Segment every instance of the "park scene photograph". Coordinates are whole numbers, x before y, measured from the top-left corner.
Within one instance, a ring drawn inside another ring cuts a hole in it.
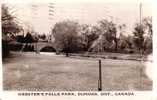
[[[28,3],[5,3],[1,4],[1,15],[2,31],[1,35],[2,47],[2,60],[3,82],[3,90],[6,91],[152,91],[153,84],[152,76],[153,54],[152,50],[153,46],[152,16],[151,3],[141,2],[67,2],[37,2],[33,1]]]

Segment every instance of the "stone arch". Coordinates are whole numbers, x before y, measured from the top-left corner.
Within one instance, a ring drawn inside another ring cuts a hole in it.
[[[46,46],[42,48],[41,47],[40,52],[56,52],[56,49],[52,46]]]

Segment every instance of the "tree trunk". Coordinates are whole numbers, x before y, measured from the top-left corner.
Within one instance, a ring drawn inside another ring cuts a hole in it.
[[[118,43],[117,39],[113,40],[115,41],[115,51],[117,51],[118,47]]]

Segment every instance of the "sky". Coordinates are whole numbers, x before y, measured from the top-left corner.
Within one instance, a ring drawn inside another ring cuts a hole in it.
[[[11,6],[15,11],[14,15],[18,18],[18,20],[26,29],[30,27],[33,27],[35,31],[36,31],[40,34],[44,33],[48,34],[50,31],[50,27],[54,27],[52,26],[57,22],[59,22],[67,19],[79,22],[81,24],[87,24],[96,25],[98,21],[102,20],[103,19],[113,20],[115,23],[120,24],[126,24],[127,28],[126,29],[126,33],[128,34],[132,32],[135,23],[140,21],[139,20],[139,2],[52,2],[54,8],[51,8],[54,10],[53,15],[49,16],[49,2],[31,2],[27,3],[12,3]],[[152,12],[151,3],[142,3],[142,17],[152,16]],[[32,5],[36,5],[33,9]]]

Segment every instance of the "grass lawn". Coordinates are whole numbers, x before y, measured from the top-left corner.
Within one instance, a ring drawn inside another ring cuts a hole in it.
[[[96,58],[78,57],[66,57],[63,55],[47,55],[43,54],[27,53],[20,53],[14,52],[10,58],[4,59],[3,64],[3,84],[4,90],[27,90],[34,91],[38,90],[43,91],[97,91],[98,89],[98,59]],[[152,83],[150,79],[145,75],[143,71],[140,74],[140,68],[144,69],[144,67],[143,63],[139,61],[127,60],[118,60],[106,59],[102,59],[102,85],[103,91],[129,90],[151,90],[152,88]]]

